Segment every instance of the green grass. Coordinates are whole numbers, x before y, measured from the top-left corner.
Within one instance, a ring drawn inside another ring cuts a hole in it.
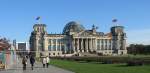
[[[77,73],[150,73],[150,67],[149,65],[139,66],[129,66],[131,67],[124,65],[126,64],[104,64],[88,63],[81,63],[73,61],[59,60],[51,60],[50,64],[53,65],[57,66],[58,67],[70,70]]]

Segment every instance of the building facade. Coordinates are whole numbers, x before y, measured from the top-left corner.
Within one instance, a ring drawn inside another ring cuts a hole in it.
[[[73,56],[74,55],[78,55],[78,57],[80,53],[98,53],[104,55],[114,55],[112,54],[122,55],[127,54],[126,45],[126,34],[124,31],[124,27],[122,26],[115,26],[111,27],[110,32],[106,34],[102,32],[97,32],[96,29],[98,28],[93,25],[92,28],[93,29],[87,30],[80,24],[74,21],[70,21],[72,22],[67,23],[64,28],[62,34],[48,34],[46,30],[46,25],[44,24],[35,24],[33,27],[34,30],[31,32],[30,41],[30,49],[33,55],[37,57],[44,56],[62,56],[69,55]]]
[[[16,44],[17,54],[21,56],[22,57],[28,55],[29,44],[28,46],[28,44],[30,43],[26,42],[17,42]]]

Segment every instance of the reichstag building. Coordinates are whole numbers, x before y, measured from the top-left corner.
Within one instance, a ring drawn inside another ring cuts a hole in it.
[[[110,32],[107,33],[99,32],[95,29],[98,29],[93,25],[91,29],[86,29],[79,23],[74,21],[70,21],[72,22],[67,23],[64,28],[62,32],[62,34],[48,34],[46,30],[46,25],[44,24],[35,24],[33,27],[34,30],[31,32],[30,41],[30,46],[31,52],[34,56],[38,57],[45,56],[81,56],[86,53],[89,54],[93,54],[110,55],[123,55],[127,54],[126,45],[126,34],[124,31],[124,27],[122,26],[113,26],[110,28]]]

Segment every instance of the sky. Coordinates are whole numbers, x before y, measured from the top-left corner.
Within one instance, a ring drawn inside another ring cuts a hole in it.
[[[29,40],[30,35],[33,30],[33,26],[36,22],[37,24],[36,17],[40,16],[41,17],[41,21],[40,22],[47,25],[47,32],[50,33],[62,33],[64,27],[68,22],[72,21],[76,21],[83,25],[86,29],[91,29],[93,24],[98,27],[97,31],[106,33],[110,32],[110,28],[115,24],[112,23],[112,19],[114,19],[114,18],[118,20],[117,24],[125,27],[125,31],[127,35],[127,44],[136,44],[134,43],[143,44],[150,44],[150,38],[149,40],[150,34],[150,0],[0,0],[0,35],[1,37],[5,37],[11,40],[15,39],[19,42],[24,42]]]

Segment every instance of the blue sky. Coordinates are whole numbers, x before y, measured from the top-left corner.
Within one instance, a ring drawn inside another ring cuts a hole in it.
[[[36,20],[35,20],[37,16],[41,16],[41,23],[43,23],[47,25],[47,29],[48,33],[61,33],[65,25],[66,24],[70,21],[76,21],[81,23],[85,28],[90,29],[93,24],[94,24],[100,28],[96,31],[107,32],[105,33],[110,32],[110,27],[113,26],[112,22],[111,22],[113,18],[119,19],[118,20],[118,24],[124,26],[127,34],[127,40],[128,44],[133,43],[135,43],[150,44],[150,38],[149,40],[150,34],[150,0],[0,0],[0,27],[1,25],[0,32],[0,36],[9,38],[11,40],[15,39],[19,42],[28,41],[29,39],[30,34],[33,29],[32,27],[36,22]]]

